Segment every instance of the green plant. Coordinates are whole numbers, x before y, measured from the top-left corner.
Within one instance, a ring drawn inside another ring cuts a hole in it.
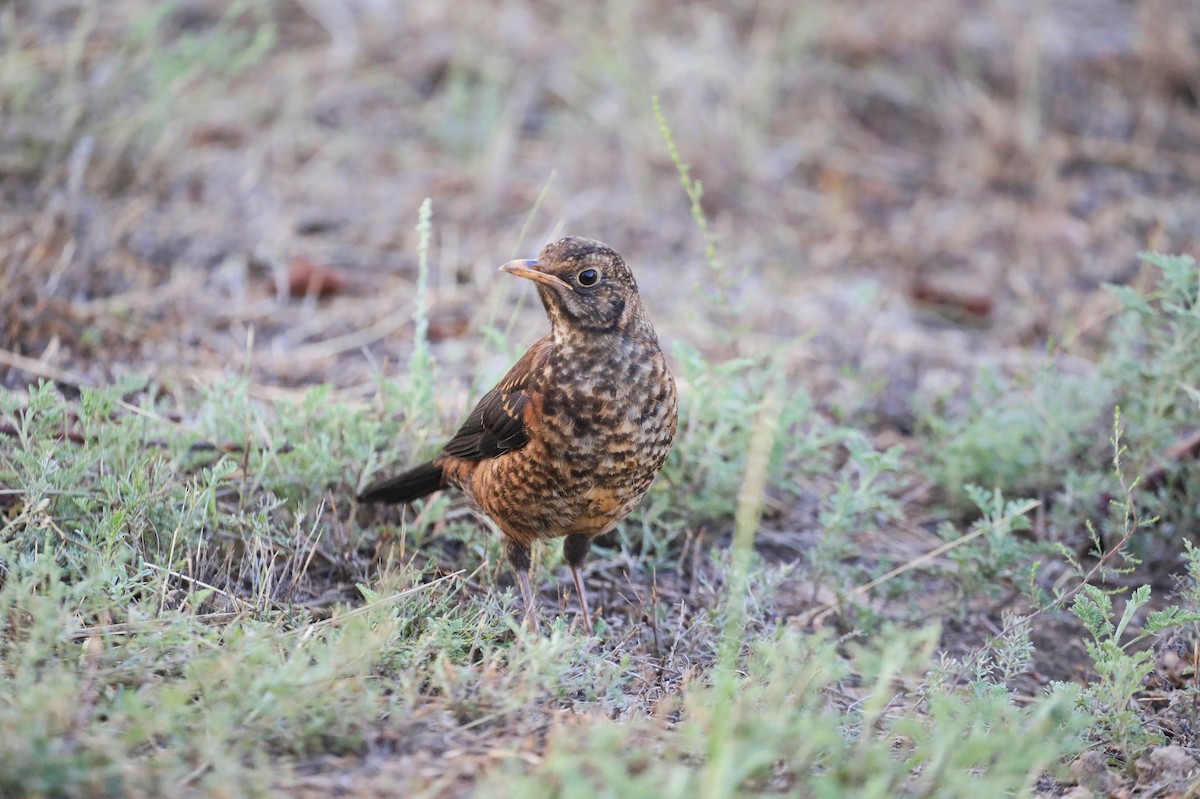
[[[680,391],[680,421],[674,445],[658,481],[645,502],[643,518],[656,519],[671,529],[681,524],[698,524],[731,516],[746,469],[755,420],[768,395],[769,385],[780,378],[779,369],[752,359],[735,359],[713,364],[688,344],[678,343],[673,351]],[[775,430],[768,460],[768,486],[786,492],[795,491],[800,474],[817,474],[833,460],[832,448],[840,432],[825,422],[814,410],[810,397],[800,390],[779,396],[777,411],[770,420]]]
[[[1027,672],[1033,662],[1034,647],[1031,637],[1032,626],[1028,617],[1021,617],[1008,610],[1002,613],[1004,634],[990,644],[982,656],[973,664],[974,674],[971,689],[977,692],[1001,692],[1008,698],[1009,685],[1019,676]]]
[[[1200,548],[1185,538],[1182,543],[1184,548],[1183,560],[1185,565],[1185,571],[1186,575],[1181,590],[1181,597],[1184,603],[1191,609],[1200,610]]]
[[[722,797],[781,793],[806,796],[933,797],[1029,795],[1036,779],[1063,757],[1081,750],[1089,719],[1075,710],[1075,691],[1064,687],[1022,709],[1000,696],[935,690],[923,697],[905,687],[919,685],[936,639],[936,631],[890,631],[883,647],[857,646],[849,659],[841,657],[831,640],[788,632],[758,642],[744,662],[731,695],[718,684],[690,691],[679,705],[680,722],[669,732],[653,719],[621,724],[594,718],[583,732],[552,737],[545,757],[533,766],[512,762],[504,774],[480,786],[479,795],[490,795],[501,783],[518,795],[533,797],[621,796],[669,799],[699,795]],[[838,698],[846,684],[862,684],[850,697]]]
[[[1129,626],[1150,599],[1150,586],[1141,586],[1130,593],[1115,625],[1112,620],[1116,618],[1111,596],[1096,586],[1084,585],[1071,606],[1071,611],[1083,623],[1092,639],[1085,642],[1099,680],[1082,689],[1080,697],[1083,704],[1097,719],[1105,741],[1123,755],[1128,771],[1146,747],[1162,743],[1162,736],[1146,725],[1133,705],[1134,696],[1142,689],[1144,681],[1154,668],[1154,656],[1151,650],[1133,648],[1143,639],[1170,627],[1200,621],[1200,612],[1173,606],[1149,614],[1137,635],[1122,641]]]
[[[825,499],[819,518],[823,528],[823,539],[843,538],[875,520],[883,521],[895,519],[899,512],[899,506],[893,495],[902,485],[900,478],[902,447],[896,446],[884,451],[876,450],[864,436],[856,431],[842,431],[847,434],[842,443],[849,455],[835,476],[833,489]]]
[[[1079,518],[1093,516],[1098,497],[1119,491],[1111,473],[1100,467],[1099,433],[1115,406],[1122,407],[1129,468],[1134,475],[1162,471],[1149,490],[1140,486],[1135,502],[1170,525],[1195,512],[1200,496],[1200,483],[1180,463],[1162,462],[1161,452],[1191,430],[1200,401],[1200,366],[1193,354],[1200,345],[1200,270],[1192,257],[1143,254],[1153,287],[1143,292],[1128,286],[1108,286],[1126,313],[1113,330],[1111,346],[1093,369],[1067,374],[1048,362],[1006,381],[984,373],[975,384],[965,414],[948,416],[933,408],[926,416],[936,479],[957,508],[974,502],[963,487],[970,484],[1022,496],[1047,495],[1051,534],[1058,539],[1079,530]],[[1119,519],[1099,519],[1101,537],[1120,536]]]
[[[1000,590],[1008,590],[1022,585],[1021,572],[1027,573],[1036,555],[1047,552],[1046,548],[1023,538],[1020,534],[1032,528],[1027,514],[1040,504],[1032,499],[1006,500],[999,489],[988,491],[976,485],[966,485],[964,490],[980,514],[967,536],[971,540],[953,548],[946,554],[955,566],[948,572],[962,598],[994,594]],[[959,542],[959,537],[952,524],[946,522],[937,531],[945,540]]]
[[[955,506],[965,507],[976,503],[965,487],[973,485],[1011,495],[1030,496],[1061,482],[1064,475],[1091,451],[1097,424],[1107,413],[1113,390],[1108,380],[1096,372],[1079,375],[1067,375],[1048,362],[1025,374],[1004,382],[996,374],[980,373],[964,413],[948,417],[936,409],[924,416],[929,432],[933,475]]]
[[[1164,472],[1151,491],[1146,491],[1138,498],[1152,514],[1160,516],[1170,526],[1192,517],[1200,506],[1200,478],[1177,462],[1162,462],[1162,451],[1193,430],[1200,407],[1200,365],[1194,355],[1200,347],[1200,267],[1191,256],[1144,253],[1140,257],[1151,269],[1152,288],[1143,293],[1126,286],[1106,286],[1127,312],[1115,336],[1114,352],[1105,365],[1116,386],[1118,404],[1122,407],[1129,445],[1128,461],[1134,474],[1150,474],[1160,467]]]
[[[832,487],[822,499],[818,519],[821,526],[820,536],[808,559],[816,579],[838,586],[838,594],[843,600],[842,590],[862,582],[862,568],[848,566],[847,562],[855,549],[855,537],[862,532],[897,519],[901,511],[896,496],[903,484],[901,465],[902,447],[894,447],[882,452],[875,449],[865,436],[854,430],[838,429],[848,456],[834,476]]]

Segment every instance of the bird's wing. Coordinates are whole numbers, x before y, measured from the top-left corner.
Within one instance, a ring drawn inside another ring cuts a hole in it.
[[[529,441],[529,433],[525,420],[525,413],[539,371],[549,353],[550,339],[546,338],[534,345],[512,368],[502,381],[481,399],[454,437],[443,447],[443,454],[466,460],[475,461],[493,458],[505,452],[521,448]]]

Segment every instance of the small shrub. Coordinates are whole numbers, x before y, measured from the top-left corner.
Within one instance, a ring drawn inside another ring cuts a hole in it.
[[[1097,733],[1104,742],[1123,754],[1128,771],[1146,747],[1163,743],[1162,736],[1145,724],[1133,701],[1154,668],[1154,653],[1148,649],[1134,649],[1135,645],[1147,637],[1170,627],[1200,621],[1200,612],[1173,606],[1149,614],[1139,634],[1122,643],[1123,637],[1139,611],[1150,601],[1150,586],[1141,586],[1130,594],[1117,621],[1111,596],[1095,586],[1085,584],[1071,606],[1071,612],[1081,620],[1091,637],[1085,644],[1100,679],[1081,690],[1080,702],[1098,721]]]

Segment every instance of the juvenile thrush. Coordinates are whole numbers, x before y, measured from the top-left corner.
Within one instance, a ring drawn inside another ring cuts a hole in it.
[[[633,275],[618,252],[597,241],[572,236],[545,246],[537,260],[511,260],[499,269],[534,281],[551,324],[551,333],[533,345],[498,384],[482,398],[455,435],[433,459],[395,477],[371,484],[358,496],[361,502],[407,503],[446,487],[458,488],[496,523],[506,538],[506,554],[516,573],[529,625],[537,629],[536,602],[529,580],[531,543],[565,536],[564,557],[571,570],[587,633],[593,630],[580,570],[593,538],[613,529],[642,499],[665,461],[677,427],[677,391],[653,327],[643,307]]]

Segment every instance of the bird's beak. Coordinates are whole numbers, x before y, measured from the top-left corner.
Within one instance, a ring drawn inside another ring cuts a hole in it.
[[[517,276],[530,279],[557,289],[569,291],[573,290],[570,284],[555,276],[538,269],[539,261],[531,259],[509,261],[500,267],[500,271]]]

